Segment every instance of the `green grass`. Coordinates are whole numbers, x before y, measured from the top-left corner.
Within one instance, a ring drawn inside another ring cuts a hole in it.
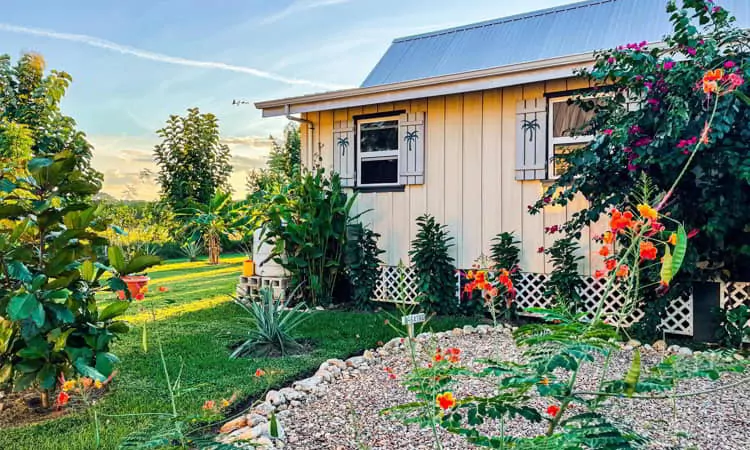
[[[317,342],[311,354],[273,359],[262,358],[230,360],[228,347],[244,338],[245,332],[251,321],[243,309],[230,302],[213,308],[190,313],[149,324],[150,346],[146,354],[141,347],[141,329],[136,327],[112,349],[123,360],[109,395],[102,399],[98,407],[101,414],[110,415],[156,412],[169,412],[169,404],[155,339],[157,331],[162,338],[167,363],[172,373],[176,373],[184,361],[183,387],[194,388],[178,399],[178,409],[186,414],[197,413],[205,400],[227,398],[236,393],[240,399],[256,398],[265,391],[269,382],[275,387],[281,387],[313,371],[322,362],[330,358],[345,358],[393,337],[394,331],[384,324],[385,314],[318,311],[299,330],[300,336]],[[0,434],[0,449],[93,450],[94,427],[86,411],[41,424],[2,430]],[[169,285],[170,292],[163,296],[148,294],[146,304],[165,305],[169,296],[175,301],[186,303],[215,295],[214,291],[228,294],[234,291],[235,274],[227,278],[220,276]],[[105,417],[102,431],[103,449],[114,449],[124,436],[147,425],[150,419],[142,417]],[[447,329],[469,323],[471,318],[435,318],[429,323],[433,329]],[[262,368],[268,375],[260,380],[252,376],[257,368]],[[160,278],[176,275],[165,271],[159,273]]]

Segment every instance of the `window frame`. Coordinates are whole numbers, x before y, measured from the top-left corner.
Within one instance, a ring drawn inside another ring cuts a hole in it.
[[[400,129],[400,114],[387,115],[375,117],[358,119],[356,122],[356,139],[357,143],[356,162],[356,169],[357,173],[356,180],[356,186],[362,188],[390,188],[403,186],[400,181],[401,165],[402,163],[400,155],[401,151],[398,137]],[[370,123],[384,122],[387,121],[396,121],[397,141],[397,149],[391,150],[372,152],[363,152],[361,149],[362,125]],[[372,183],[362,184],[362,161],[368,161],[390,160],[395,158],[397,162],[397,168],[396,181],[393,183]]]
[[[580,95],[568,95],[548,98],[548,143],[547,154],[548,158],[547,169],[547,179],[552,180],[558,179],[560,176],[555,173],[555,145],[574,145],[585,144],[595,139],[595,135],[573,136],[568,136],[554,137],[554,104],[565,102],[572,98],[578,97]],[[595,98],[596,94],[592,96],[583,98]]]

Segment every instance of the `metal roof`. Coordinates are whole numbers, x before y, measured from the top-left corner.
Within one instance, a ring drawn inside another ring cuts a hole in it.
[[[396,39],[363,83],[362,88],[460,73],[591,52],[637,41],[657,42],[671,30],[664,0],[591,0],[557,7],[429,33]],[[714,2],[726,8],[737,17],[737,23],[746,28],[750,23],[750,0],[718,0]]]

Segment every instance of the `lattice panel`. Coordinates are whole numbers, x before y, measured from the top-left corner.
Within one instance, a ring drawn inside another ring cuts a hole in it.
[[[547,277],[545,274],[522,272],[520,281],[515,287],[517,292],[516,296],[516,300],[519,310],[530,308],[543,308],[549,306],[549,302],[544,297],[545,284]]]
[[[372,300],[376,301],[398,303],[416,304],[418,296],[416,273],[412,267],[386,266],[381,266],[380,276],[378,282],[375,287]]]
[[[750,307],[750,282],[733,282],[722,282],[720,286],[721,295],[720,296],[720,304],[722,308],[728,304],[730,309],[743,305]],[[750,338],[745,338],[744,342],[750,342]],[[750,320],[747,325],[750,326]]]

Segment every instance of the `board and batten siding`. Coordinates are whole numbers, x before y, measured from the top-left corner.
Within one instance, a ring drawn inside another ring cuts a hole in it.
[[[354,120],[359,115],[393,111],[426,112],[425,169],[425,183],[421,185],[406,185],[404,192],[359,193],[354,213],[364,212],[361,221],[381,235],[379,246],[387,252],[381,256],[386,264],[409,263],[410,242],[417,233],[416,218],[428,212],[446,226],[455,240],[451,251],[458,268],[469,268],[481,254],[488,254],[492,239],[500,232],[513,230],[522,244],[521,269],[528,272],[549,273],[552,269],[551,261],[538,249],[550,247],[559,236],[544,233],[544,228],[564,222],[585,206],[585,200],[579,197],[565,207],[558,206],[546,207],[542,214],[530,215],[526,207],[539,199],[545,187],[541,180],[517,181],[515,175],[516,129],[516,107],[519,100],[538,98],[546,93],[567,91],[585,87],[587,82],[577,79],[566,79],[483,91],[304,114],[303,118],[314,122],[314,131],[302,125],[303,161],[309,168],[317,160],[329,171],[333,165],[333,122]],[[602,266],[591,238],[603,231],[601,223],[583,230],[580,242],[582,259],[580,273],[589,274]]]

